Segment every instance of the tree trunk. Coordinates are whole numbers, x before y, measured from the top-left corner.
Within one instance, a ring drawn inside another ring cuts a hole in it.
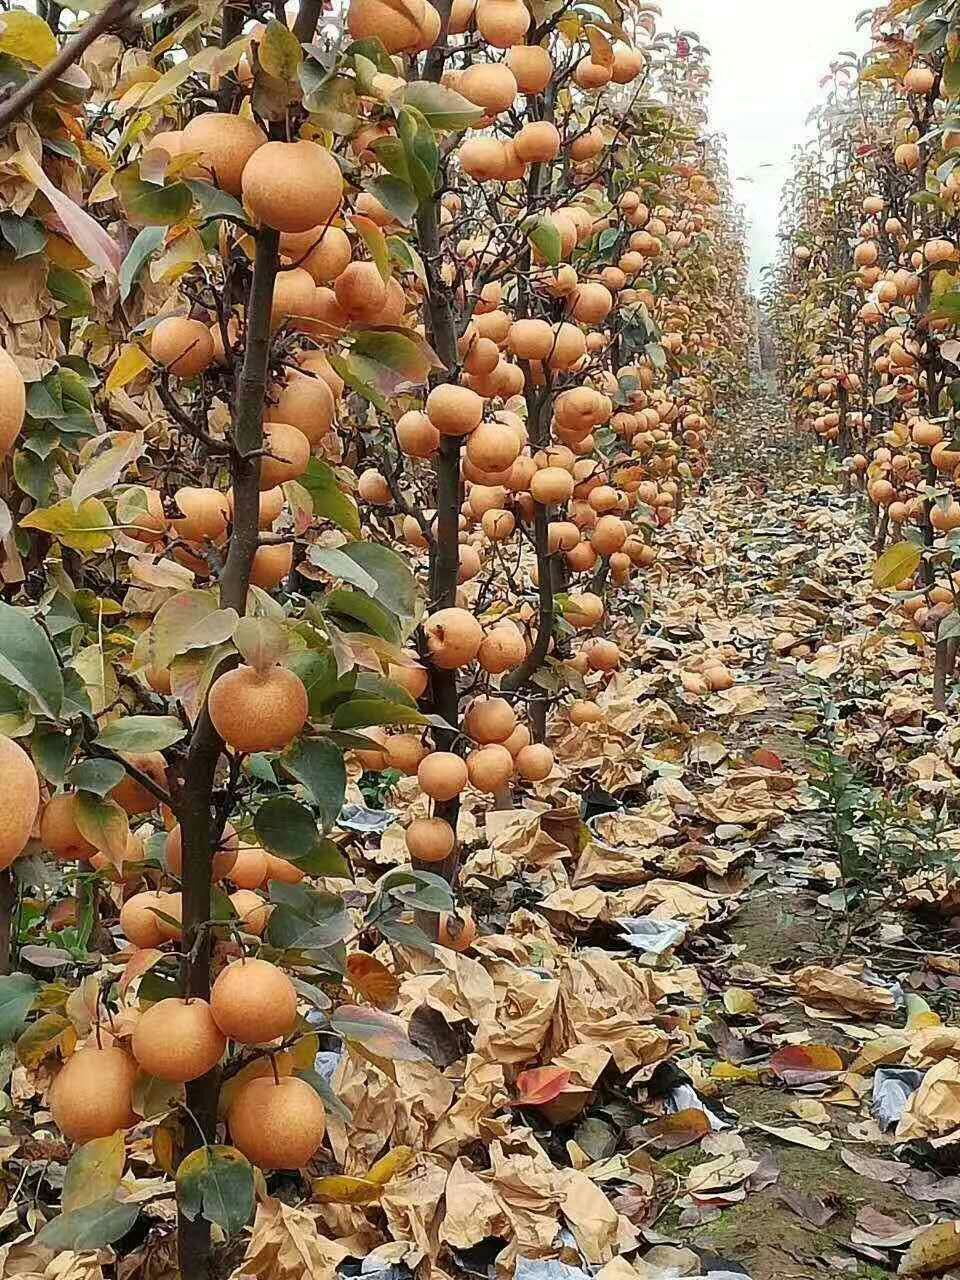
[[[431,611],[455,606],[459,574],[459,519],[461,500],[460,457],[462,441],[459,437],[443,436],[435,466],[437,493],[437,514],[431,553],[429,606]],[[429,339],[450,377],[458,365],[457,328],[449,291],[438,270],[441,253],[437,211],[439,191],[431,199],[422,202],[416,218],[417,237],[427,279],[426,319]],[[459,732],[459,697],[456,672],[431,668],[430,685],[433,710],[450,725],[450,730],[434,730],[438,749],[453,751]],[[427,53],[421,79],[439,83],[446,58],[446,35],[452,0],[440,0],[436,5],[441,21],[441,34]],[[458,844],[448,859],[438,864],[414,864],[443,876],[452,885],[456,883],[460,857]],[[434,805],[434,813],[456,831],[460,803],[457,799]],[[435,938],[438,922],[435,913],[417,913],[417,925],[430,936]]]
[[[0,874],[0,975],[8,975],[11,971],[13,928],[17,897],[15,879],[11,868],[6,868]]]
[[[248,307],[245,350],[239,381],[232,435],[234,451],[232,467],[234,521],[220,588],[220,607],[245,612],[251,569],[259,538],[259,493],[264,403],[270,347],[270,319],[278,259],[279,234],[266,228],[257,234],[255,263]],[[223,745],[204,706],[193,730],[178,800],[183,852],[182,898],[183,952],[181,979],[184,997],[208,998],[210,989],[212,860],[221,832],[215,828],[212,801],[216,770]],[[211,1273],[211,1223],[199,1213],[193,1221],[178,1213],[178,1257],[182,1280],[209,1280]],[[200,1129],[206,1142],[215,1141],[220,1077],[219,1068],[186,1085],[186,1104],[195,1122],[186,1126],[188,1144],[184,1154],[200,1145]],[[218,666],[217,676],[237,664],[237,657],[228,657]]]

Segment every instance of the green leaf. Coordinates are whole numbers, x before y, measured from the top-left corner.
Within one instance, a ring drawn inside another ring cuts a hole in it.
[[[112,1196],[121,1183],[125,1162],[124,1132],[118,1131],[111,1135],[89,1141],[77,1149],[71,1157],[65,1171],[62,1199],[63,1212],[79,1210],[101,1199]]]
[[[357,697],[364,698],[374,697],[413,709],[417,709],[417,702],[406,689],[384,677],[371,672],[361,671],[355,677],[353,691]],[[347,701],[345,696],[339,701]]]
[[[330,1027],[346,1041],[356,1043],[377,1057],[393,1061],[426,1061],[426,1055],[410,1042],[405,1026],[399,1018],[372,1008],[350,1005],[341,1005],[330,1016]]]
[[[366,180],[363,185],[364,189],[375,197],[398,221],[409,225],[419,206],[418,196],[411,186],[402,179],[389,174]]]
[[[177,1170],[176,1183],[179,1204],[186,1217],[193,1222],[201,1212],[205,1219],[219,1226],[227,1236],[235,1235],[247,1224],[253,1213],[255,1198],[253,1168],[241,1152],[231,1146],[205,1146],[193,1152],[182,1161]]]
[[[888,548],[878,559],[873,567],[872,577],[873,585],[882,590],[896,585],[906,579],[912,577],[921,563],[922,549],[913,543],[901,541]]]
[[[528,231],[528,239],[548,264],[555,267],[560,263],[562,256],[562,242],[559,230],[550,219],[542,218]]]
[[[41,458],[34,451],[19,450],[14,454],[13,465],[14,480],[19,488],[30,496],[43,507],[54,494],[54,465],[51,457]]]
[[[402,387],[425,385],[431,370],[444,367],[428,344],[409,331],[401,331],[395,327],[383,326],[360,330],[355,336],[350,352],[352,364],[362,377],[384,395],[393,396]]]
[[[948,57],[945,61],[943,69],[941,90],[947,98],[955,98],[960,96],[960,57]]]
[[[449,883],[440,876],[429,872],[399,868],[382,876],[377,885],[378,895],[388,895],[407,907],[416,908],[431,912],[448,912],[454,909],[454,902]]]
[[[336,662],[331,653],[314,650],[301,650],[289,655],[285,665],[299,676],[307,691],[310,719],[320,714],[339,684]]]
[[[362,215],[349,215],[348,220],[364,242],[366,248],[379,271],[382,279],[386,282],[390,279],[391,271],[389,260],[389,253],[384,234],[380,227],[370,218]]]
[[[52,297],[62,304],[57,313],[58,318],[63,319],[84,317],[92,314],[94,307],[92,291],[85,279],[76,272],[53,265],[48,272],[47,287]]]
[[[126,777],[126,771],[121,763],[110,760],[88,759],[80,762],[69,771],[66,780],[71,787],[79,791],[86,791],[98,796],[105,796]]]
[[[341,354],[330,351],[327,355],[328,361],[337,373],[352,390],[381,410],[387,410],[387,398],[368,381],[369,371],[359,360],[355,362],[349,353]]]
[[[270,915],[267,931],[268,940],[272,945],[285,950],[292,949],[304,950],[330,947],[342,941],[351,930],[351,921],[340,896],[319,891],[305,885],[290,885],[272,881],[269,885],[270,900],[276,905]]]
[[[48,1222],[35,1237],[34,1244],[57,1251],[69,1250],[80,1253],[99,1249],[116,1242],[130,1230],[139,1215],[140,1203],[130,1201],[122,1202],[116,1200],[113,1195],[107,1195],[82,1208],[64,1213]]]
[[[50,507],[36,509],[20,521],[21,527],[36,528],[51,534],[66,546],[77,551],[93,553],[105,550],[112,545],[112,521],[106,506],[98,498],[89,498],[76,507],[70,499],[64,499]]]
[[[308,491],[313,505],[314,515],[329,520],[341,529],[356,538],[360,536],[360,521],[358,509],[354,500],[344,493],[333,469],[327,463],[312,457],[306,471],[299,479],[299,483]]]
[[[171,226],[186,219],[193,205],[193,194],[185,182],[177,181],[161,186],[143,180],[140,173],[140,166],[139,161],[114,174],[114,186],[121,204],[130,222],[136,226]]]
[[[214,186],[211,182],[196,180],[188,180],[186,184],[190,190],[199,209],[200,216],[205,220],[213,220],[223,217],[232,217],[245,220],[247,216],[242,205],[236,198]],[[212,230],[214,247],[216,243],[217,228],[214,221],[210,221],[210,225],[204,231],[204,236]]]
[[[342,553],[357,564],[375,580],[377,600],[402,619],[412,618],[416,614],[417,600],[417,584],[406,560],[395,551],[378,543],[361,541],[342,548]]]
[[[372,599],[356,591],[345,589],[338,589],[328,593],[323,602],[323,610],[325,614],[338,616],[360,624],[363,629],[371,632],[392,644],[399,644],[401,639],[400,629],[394,616]],[[357,630],[355,625],[348,630]]]
[[[264,33],[257,47],[259,64],[267,74],[279,80],[290,82],[297,81],[303,59],[303,52],[300,45],[291,31],[283,23],[272,19],[267,25]]]
[[[313,877],[330,877],[350,878],[350,864],[331,839],[323,838],[306,854],[293,857],[288,859],[307,875]]]
[[[327,1110],[340,1117],[345,1123],[350,1124],[352,1120],[352,1112],[333,1091],[324,1077],[312,1069],[293,1072],[298,1078],[302,1079],[312,1087],[324,1103]]]
[[[32,976],[22,973],[16,973],[0,977],[0,1043],[9,1043],[17,1037],[22,1029],[39,990],[39,985]]]
[[[27,414],[32,418],[39,421],[59,420],[65,417],[61,380],[57,371],[53,371],[40,380],[29,384],[27,389],[26,406]]]
[[[56,721],[61,713],[64,689],[62,672],[52,645],[40,625],[21,608],[0,603],[0,634],[3,638],[0,648],[0,677],[32,696],[47,715]]]
[[[437,83],[426,81],[414,81],[407,85],[404,96],[405,103],[417,109],[432,127],[447,131],[460,131],[479,122],[483,116],[483,111],[460,94]]]
[[[80,834],[98,849],[113,858],[120,859],[125,855],[129,840],[129,820],[126,811],[116,802],[88,792],[78,792],[73,806],[74,818]]]
[[[341,75],[327,76],[318,84],[308,73],[307,68],[319,67],[317,63],[307,60],[301,72],[301,83],[305,91],[304,106],[312,115],[315,124],[342,137],[349,137],[356,131],[359,114],[359,102],[356,83],[351,77]]]
[[[95,745],[119,752],[132,752],[161,751],[184,738],[188,732],[176,716],[135,715],[122,718],[109,723],[95,741]]]
[[[309,562],[334,577],[350,583],[364,591],[372,594],[377,588],[376,580],[347,555],[342,548],[324,547],[314,544],[308,549],[307,558]]]
[[[343,55],[344,59],[353,59],[355,63],[358,58],[363,58],[374,64],[375,70],[394,76],[397,74],[396,66],[380,40],[376,38],[368,38],[351,42],[346,48]]]
[[[421,256],[413,246],[399,236],[391,236],[386,239],[392,260],[396,262],[403,271],[412,272],[424,287],[428,285],[425,266]]]
[[[334,714],[332,723],[335,729],[354,729],[380,725],[427,725],[428,718],[418,710],[407,705],[388,701],[384,699],[356,696],[338,706]]]
[[[342,752],[331,743],[319,738],[303,738],[293,744],[282,757],[283,767],[311,792],[319,810],[322,830],[327,831],[334,825],[343,805],[346,786],[346,771]]]
[[[400,919],[395,915],[388,914],[378,919],[376,925],[377,929],[387,940],[399,945],[422,951],[431,956],[436,954],[436,944],[431,941],[423,931],[416,926]]]
[[[0,234],[13,251],[15,261],[42,252],[47,242],[47,234],[42,225],[33,217],[21,217],[10,211],[0,212]]]
[[[645,347],[645,351],[652,365],[658,370],[662,371],[667,368],[668,361],[666,352],[661,344],[654,342],[648,342]]]
[[[266,801],[258,810],[254,818],[254,827],[261,844],[271,852],[285,858],[306,854],[316,845],[320,838],[314,818],[307,808],[287,796],[276,796]]]
[[[408,105],[400,110],[397,117],[397,129],[406,154],[407,170],[406,178],[419,201],[431,200],[434,194],[439,164],[439,150],[435,132],[420,112]]]
[[[30,752],[35,765],[45,780],[56,786],[64,784],[66,768],[76,746],[76,740],[67,734],[47,725],[40,725],[31,736]]]
[[[126,302],[144,266],[149,259],[164,243],[165,233],[162,226],[147,226],[140,230],[122,264],[119,273],[120,300]]]

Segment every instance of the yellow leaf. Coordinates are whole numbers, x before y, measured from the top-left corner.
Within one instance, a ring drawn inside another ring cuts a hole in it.
[[[90,259],[72,243],[54,232],[48,232],[48,237],[45,252],[53,264],[67,270],[84,270],[91,265]]]
[[[614,55],[612,46],[607,38],[594,26],[588,24],[586,31],[591,50],[592,61],[607,68],[613,67]]]
[[[154,1130],[152,1142],[154,1158],[159,1167],[172,1178],[180,1162],[185,1138],[185,1127],[181,1118],[175,1113],[169,1113]]]
[[[72,1156],[67,1167],[62,1198],[63,1212],[80,1209],[98,1199],[115,1191],[121,1182],[125,1161],[125,1145],[123,1131],[119,1130],[111,1135],[85,1142]]]
[[[921,548],[917,544],[906,541],[901,541],[888,548],[874,564],[872,576],[873,585],[881,589],[893,587],[914,575],[920,564],[922,556]]]
[[[134,105],[141,110],[145,110],[151,106],[173,95],[176,90],[191,74],[193,69],[189,59],[177,63],[171,68],[161,75],[157,81],[148,87],[143,85],[144,92],[137,95],[137,100],[135,104],[131,101],[130,106]]]
[[[11,10],[0,17],[0,51],[39,67],[44,67],[56,57],[58,50],[57,42],[49,26],[38,16],[22,10]]]
[[[59,1013],[47,1013],[29,1026],[18,1039],[15,1047],[16,1057],[22,1065],[29,1068],[37,1065],[59,1046],[65,1056],[71,1052],[77,1038],[75,1030],[67,1017]]]
[[[399,983],[387,967],[375,957],[363,952],[358,952],[348,956],[346,961],[347,977],[350,984],[359,994],[379,1008],[388,1010],[394,1008],[399,991]]]
[[[937,1224],[924,1231],[913,1240],[902,1260],[898,1274],[908,1276],[925,1276],[940,1275],[960,1261],[960,1222],[953,1221]]]
[[[416,1159],[416,1153],[410,1147],[402,1146],[394,1149],[375,1163],[368,1171],[366,1179],[382,1187],[393,1178],[404,1172],[412,1166]]]
[[[109,393],[123,388],[136,378],[142,372],[151,366],[151,360],[140,346],[133,344],[129,344],[124,347],[109,374],[105,384],[105,390]]]
[[[69,499],[65,499],[47,508],[36,509],[20,520],[21,527],[34,528],[50,533],[66,546],[81,552],[94,552],[106,550],[112,543],[112,521],[106,507],[99,499],[90,498],[75,508]]]
[[[206,252],[199,233],[192,229],[187,229],[183,234],[176,236],[163,252],[151,262],[149,269],[151,279],[157,283],[173,283],[189,271],[205,256]]]
[[[172,96],[175,91],[191,74],[208,71],[222,53],[218,47],[205,47],[185,60],[176,64],[162,75],[135,104],[143,111]]]
[[[758,1010],[757,1002],[753,993],[745,989],[734,987],[727,990],[724,995],[724,1006],[727,1012],[734,1015],[755,1014]]]
[[[337,1175],[314,1180],[311,1184],[313,1199],[321,1203],[333,1203],[355,1205],[367,1204],[379,1198],[382,1190],[381,1186],[367,1178],[359,1178],[342,1175]]]
[[[760,1073],[757,1069],[742,1068],[726,1062],[719,1062],[713,1066],[710,1073],[712,1078],[720,1080],[744,1083],[759,1083]]]
[[[931,1009],[923,998],[915,994],[909,994],[906,998],[906,1006],[908,1018],[907,1028],[912,1030],[940,1026],[942,1021],[939,1015]]]

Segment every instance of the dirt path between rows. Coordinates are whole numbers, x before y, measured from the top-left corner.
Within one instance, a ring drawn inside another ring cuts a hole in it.
[[[719,1127],[704,1139],[656,1155],[677,1179],[674,1201],[652,1229],[680,1275],[698,1274],[685,1250],[694,1248],[704,1274],[729,1272],[756,1280],[811,1280],[825,1276],[880,1277],[895,1272],[918,1229],[958,1216],[957,1147],[929,1145],[934,1132],[905,1142],[875,1112],[876,1062],[915,1069],[904,1085],[921,1130],[936,1102],[915,1094],[920,1078],[943,1054],[958,1054],[956,933],[942,917],[934,924],[876,902],[852,920],[842,909],[836,822],[845,800],[827,801],[810,786],[821,751],[856,759],[871,794],[893,795],[892,779],[917,782],[916,811],[925,814],[955,793],[949,725],[932,713],[927,660],[901,640],[869,586],[871,555],[859,506],[807,462],[800,472],[791,446],[775,443],[783,429],[780,405],[770,396],[756,400],[707,493],[689,501],[671,531],[663,561],[670,573],[649,607],[639,668],[679,722],[648,720],[646,765],[657,770],[653,784],[635,796],[647,810],[666,797],[681,838],[656,869],[668,882],[690,884],[690,874],[675,875],[676,848],[705,859],[699,885],[719,895],[677,955],[692,964],[705,993],[696,1051],[676,1062]],[[719,650],[737,676],[732,689],[702,697],[676,694],[678,673]],[[947,1276],[960,1251],[925,1272]],[[615,818],[598,820],[616,844]],[[960,1101],[942,1104],[960,1123]]]

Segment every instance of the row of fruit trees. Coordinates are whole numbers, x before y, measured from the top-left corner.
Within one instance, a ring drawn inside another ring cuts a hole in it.
[[[458,812],[520,805],[549,783],[554,735],[603,716],[594,698],[625,659],[613,631],[639,622],[662,535],[706,472],[717,416],[738,385],[749,342],[741,223],[703,109],[707,55],[689,33],[657,34],[655,4],[498,0],[352,0],[342,13],[310,0],[290,14],[257,2],[137,8],[112,0],[80,26],[57,4],[0,16],[0,237],[0,546],[0,1023],[9,1096],[33,1131],[59,1131],[71,1146],[58,1205],[20,1184],[40,1246],[87,1251],[134,1238],[142,1204],[123,1181],[131,1145],[150,1138],[156,1174],[176,1181],[180,1274],[207,1276],[213,1252],[247,1226],[272,1170],[325,1170],[300,1193],[361,1204],[412,1157],[387,1149],[366,1180],[339,1178],[323,1146],[326,1114],[350,1117],[315,1061],[320,1043],[391,1070],[422,1055],[395,1009],[399,980],[442,948],[468,949],[483,923],[457,904]],[[393,868],[367,861],[356,823],[403,777],[405,852]],[[933,204],[908,205],[918,172],[889,170],[899,209],[933,217]],[[900,351],[922,357],[925,306],[904,316]],[[890,382],[906,438],[905,373]],[[934,88],[911,101],[931,126]],[[923,298],[953,296],[923,272]],[[357,806],[353,825],[338,825],[345,800]]]
[[[960,194],[960,31],[955,5],[937,0],[895,0],[860,20],[870,26],[871,46],[862,58],[843,53],[831,69],[828,97],[816,113],[816,137],[795,155],[795,173],[784,194],[782,217],[783,256],[767,280],[767,301],[775,317],[781,359],[796,422],[838,452],[847,476],[866,496],[877,553],[873,583],[892,594],[901,623],[936,646],[936,701],[943,707],[960,637],[956,556],[960,526],[960,433],[956,415],[960,400],[960,368],[957,199]]]

